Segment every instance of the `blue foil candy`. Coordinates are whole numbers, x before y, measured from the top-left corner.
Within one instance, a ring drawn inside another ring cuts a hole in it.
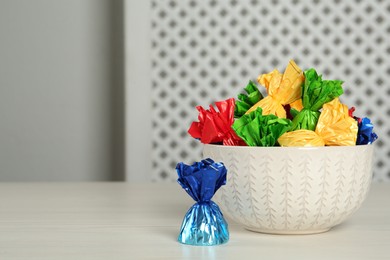
[[[216,163],[210,158],[197,162],[190,166],[183,163],[178,163],[176,167],[178,175],[178,182],[189,195],[197,202],[189,209],[184,218],[178,238],[179,243],[191,245],[204,246],[216,245],[226,243],[229,239],[228,225],[224,218],[219,207],[211,199],[215,193],[221,186],[226,184],[226,177],[227,171],[225,167],[222,163]]]
[[[356,144],[359,145],[371,144],[379,137],[373,131],[373,125],[370,120],[370,119],[366,117],[359,120],[358,121],[358,133],[357,140]]]

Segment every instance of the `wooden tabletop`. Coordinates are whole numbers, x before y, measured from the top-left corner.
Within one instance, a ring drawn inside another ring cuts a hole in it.
[[[368,198],[361,209],[347,221],[325,233],[313,235],[272,235],[250,232],[238,226],[228,219],[230,232],[230,241],[225,245],[210,247],[198,247],[183,245],[176,241],[182,220],[187,210],[194,203],[178,184],[164,183],[154,184],[104,183],[0,183],[0,259],[103,259],[107,260],[126,259],[390,259],[390,184],[382,183],[373,184]]]

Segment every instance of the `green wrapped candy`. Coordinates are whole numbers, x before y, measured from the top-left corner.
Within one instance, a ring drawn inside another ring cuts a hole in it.
[[[275,146],[279,137],[290,129],[292,124],[291,120],[283,118],[279,118],[274,115],[262,115],[262,110],[259,106],[256,110],[235,120],[232,126],[238,136],[243,139],[248,146]]]
[[[320,110],[324,104],[330,102],[335,98],[340,96],[343,92],[342,85],[343,82],[339,80],[322,80],[322,76],[317,74],[317,73],[314,69],[310,69],[304,72],[305,78],[304,83],[302,87],[302,103],[304,108],[294,117],[292,124],[292,131],[301,129],[305,129],[314,131],[316,127],[320,114]]]
[[[238,95],[238,99],[236,102],[235,109],[234,113],[236,118],[239,117],[243,116],[251,107],[263,98],[262,94],[261,94],[256,85],[256,84],[251,81],[250,80],[248,84],[247,85],[244,90],[245,90],[247,94],[240,94]]]

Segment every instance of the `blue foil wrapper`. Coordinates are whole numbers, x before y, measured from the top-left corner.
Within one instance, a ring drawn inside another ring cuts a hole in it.
[[[176,169],[179,177],[178,182],[189,195],[197,202],[189,209],[184,218],[178,238],[179,242],[184,244],[202,246],[216,245],[226,243],[229,239],[228,225],[224,218],[222,213],[218,206],[211,199],[215,193],[222,185],[226,184],[226,177],[227,171],[225,167],[222,163],[216,163],[212,160],[208,158],[192,165],[187,165],[183,163],[178,163]]]
[[[373,131],[373,125],[370,120],[370,119],[366,117],[359,120],[358,121],[358,133],[356,145],[362,145],[371,144],[379,137]]]

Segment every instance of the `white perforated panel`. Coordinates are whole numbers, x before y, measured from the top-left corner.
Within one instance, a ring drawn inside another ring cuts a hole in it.
[[[327,79],[341,79],[345,81],[342,101],[350,106],[356,106],[356,116],[369,116],[373,121],[380,139],[376,143],[376,154],[374,174],[375,180],[390,180],[390,106],[388,102],[390,95],[390,87],[388,82],[390,75],[390,1],[342,1],[338,0],[290,1],[243,1],[175,1],[157,0],[152,2],[152,63],[153,149],[153,180],[176,180],[175,164],[180,161],[190,162],[201,159],[201,146],[186,133],[191,122],[197,119],[196,105],[208,106],[212,102],[236,96],[250,79],[255,80],[260,73],[268,72],[275,68],[283,71],[290,58],[294,59],[303,70],[313,67]]]

